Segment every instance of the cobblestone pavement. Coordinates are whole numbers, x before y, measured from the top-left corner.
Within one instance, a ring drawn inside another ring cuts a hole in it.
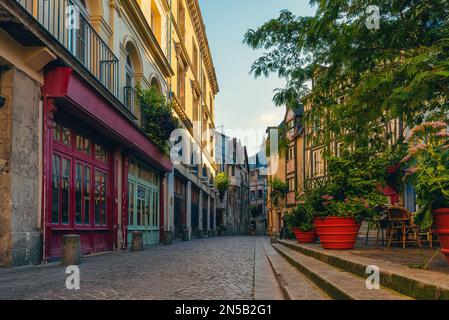
[[[266,238],[246,237],[218,237],[177,243],[171,246],[152,246],[141,252],[116,252],[84,258],[81,267],[81,290],[66,290],[65,284],[66,278],[65,269],[56,264],[10,269],[0,269],[0,299],[175,299],[197,299],[201,300],[214,299],[254,299],[255,256],[265,254],[256,248],[257,241],[266,241]],[[257,271],[263,273],[272,272],[267,265],[265,269]],[[277,288],[272,288],[273,295],[277,294]],[[280,296],[273,296],[274,300]]]

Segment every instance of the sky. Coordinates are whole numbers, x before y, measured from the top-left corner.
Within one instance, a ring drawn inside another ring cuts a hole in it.
[[[242,43],[245,32],[249,29],[255,29],[270,19],[278,17],[281,9],[288,9],[296,15],[313,15],[314,11],[309,5],[308,0],[199,0],[220,88],[215,103],[215,119],[217,131],[224,129],[227,134],[242,139],[243,144],[247,145],[249,156],[254,155],[262,141],[263,134],[268,126],[276,126],[281,122],[285,113],[285,107],[276,107],[272,101],[275,89],[284,86],[285,82],[274,74],[269,78],[262,77],[257,79],[249,73],[251,65],[264,51],[259,50],[255,51]],[[245,131],[237,131],[251,129],[258,138],[246,138]]]

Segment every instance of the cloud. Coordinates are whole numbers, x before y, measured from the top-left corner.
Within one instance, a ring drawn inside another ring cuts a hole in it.
[[[264,113],[260,116],[260,120],[264,125],[268,126],[277,125],[283,118],[285,110],[282,108],[277,108],[272,111]]]

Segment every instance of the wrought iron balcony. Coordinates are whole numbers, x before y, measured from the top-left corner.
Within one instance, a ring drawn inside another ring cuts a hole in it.
[[[32,16],[61,44],[97,79],[116,97],[119,98],[119,61],[112,51],[89,23],[75,4],[73,0],[15,0]]]

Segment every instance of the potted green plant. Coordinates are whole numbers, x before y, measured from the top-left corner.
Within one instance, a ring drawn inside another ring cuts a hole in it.
[[[286,222],[288,227],[293,233],[296,239],[300,243],[314,243],[317,238],[317,234],[315,230],[314,223],[314,211],[312,206],[306,195],[299,198],[298,204],[294,211],[286,215]]]
[[[284,198],[287,192],[287,183],[283,181],[277,177],[272,178],[269,183],[271,190],[270,195],[272,202],[275,206],[278,206],[281,199]]]
[[[362,221],[370,221],[380,214],[377,208],[387,201],[378,186],[385,184],[385,164],[382,158],[377,156],[376,150],[367,148],[359,148],[351,151],[342,150],[340,157],[332,157],[328,158],[329,177],[327,182],[314,197],[314,208],[318,215],[313,221],[322,246],[326,249],[342,250],[354,248]]]
[[[410,147],[408,154],[402,161],[410,165],[404,178],[410,182],[415,187],[419,209],[415,216],[415,223],[420,226],[423,230],[429,230],[433,226],[447,260],[449,263],[449,134],[447,131],[448,125],[444,122],[427,122],[414,128],[408,140]]]

